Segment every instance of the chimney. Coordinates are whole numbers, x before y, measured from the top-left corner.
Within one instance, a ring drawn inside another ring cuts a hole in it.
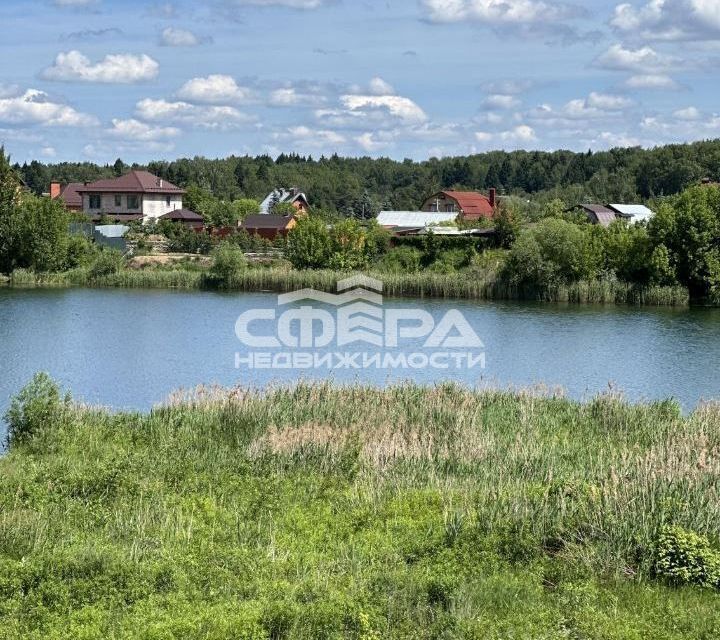
[[[50,187],[50,198],[52,199],[56,199],[60,196],[61,192],[61,184],[58,182],[51,182]]]
[[[495,208],[497,203],[497,192],[496,188],[491,188],[489,191],[489,201],[492,208]]]

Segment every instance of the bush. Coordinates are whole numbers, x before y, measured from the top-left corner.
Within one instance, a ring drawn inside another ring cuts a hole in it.
[[[662,529],[655,546],[655,559],[654,568],[657,576],[663,578],[676,585],[696,585],[707,587],[720,588],[720,551],[712,547],[709,541],[706,537],[684,529],[678,526],[673,526]]]
[[[247,266],[247,262],[244,253],[240,248],[233,244],[225,242],[218,246],[213,253],[214,261],[210,271],[210,276],[220,284],[225,285],[231,284]]]
[[[38,373],[33,378],[31,382],[21,390],[19,394],[12,399],[10,407],[3,418],[8,426],[8,444],[12,446],[32,439],[46,430],[62,418],[70,402],[69,394],[63,397],[57,384],[45,373]]]
[[[407,246],[401,246],[392,249],[383,256],[378,263],[377,267],[380,272],[391,273],[418,273],[421,267],[422,253],[419,249]]]
[[[124,258],[120,252],[116,250],[104,249],[98,256],[90,269],[90,277],[93,279],[115,274],[122,270],[125,264]]]

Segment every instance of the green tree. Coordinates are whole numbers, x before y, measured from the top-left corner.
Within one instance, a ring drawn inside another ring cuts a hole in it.
[[[670,267],[676,272],[679,282],[689,288],[692,295],[698,297],[720,295],[720,188],[697,186],[687,190],[680,195],[662,204],[648,226],[648,231],[655,247],[664,246],[668,250]]]
[[[510,248],[515,241],[520,227],[514,212],[512,208],[505,204],[501,204],[495,211],[493,215],[493,219],[498,246],[504,248]]]
[[[330,231],[331,251],[329,266],[334,269],[341,270],[352,270],[364,267],[367,262],[367,235],[365,230],[357,220],[349,218],[335,224]]]
[[[226,286],[231,284],[240,275],[247,265],[247,261],[243,252],[238,246],[229,242],[222,242],[213,252],[213,264],[210,270],[210,275],[220,284]]]
[[[330,234],[326,223],[322,220],[315,217],[307,217],[299,220],[296,226],[288,233],[286,252],[286,257],[296,269],[314,269],[327,267],[331,258],[332,248]]]

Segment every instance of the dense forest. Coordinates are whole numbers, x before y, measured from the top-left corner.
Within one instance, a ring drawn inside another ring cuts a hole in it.
[[[676,194],[704,177],[720,182],[720,139],[651,149],[619,148],[603,152],[576,153],[569,151],[542,152],[538,151],[491,152],[477,155],[422,161],[361,158],[322,157],[318,159],[296,155],[230,157],[225,159],[187,158],[169,162],[152,162],[145,166],[125,164],[120,158],[112,165],[100,166],[90,163],[64,163],[47,165],[36,161],[16,167],[28,187],[38,194],[47,191],[50,181],[89,181],[122,174],[132,168],[144,168],[183,187],[195,185],[208,190],[220,199],[261,198],[277,186],[297,186],[306,191],[314,208],[356,217],[370,217],[383,208],[403,210],[416,209],[429,194],[441,189],[456,188],[485,190],[496,186],[503,194],[530,195],[538,206],[558,197],[570,204],[585,201],[614,202],[642,201]]]

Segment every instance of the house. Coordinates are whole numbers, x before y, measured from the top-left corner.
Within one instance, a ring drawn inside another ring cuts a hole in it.
[[[572,209],[578,209],[587,215],[588,219],[591,224],[599,224],[600,226],[607,227],[619,217],[617,213],[611,209],[603,205],[595,204],[580,204]]]
[[[409,233],[417,233],[429,227],[435,227],[443,224],[454,223],[458,216],[458,212],[445,212],[441,213],[437,212],[413,211],[383,211],[378,214],[377,221],[378,225],[383,227],[391,231],[397,235],[403,235]]]
[[[492,218],[497,204],[497,194],[496,189],[490,189],[489,196],[473,191],[441,191],[427,198],[421,207],[422,212],[443,212],[459,214],[463,220],[473,220],[483,218]]]
[[[255,214],[248,216],[239,226],[240,229],[245,231],[251,235],[256,235],[266,239],[273,240],[279,236],[284,237],[296,226],[297,222],[293,216],[282,216],[271,214]]]
[[[166,220],[181,224],[191,229],[200,230],[204,228],[204,218],[199,214],[188,209],[183,208],[181,209],[177,209],[163,215],[158,218],[159,221]]]
[[[655,215],[654,212],[644,205],[612,204],[608,204],[607,207],[616,212],[617,215],[627,219],[633,223],[649,221]]]
[[[260,215],[268,215],[272,214],[272,208],[277,204],[291,204],[296,208],[299,213],[306,213],[309,209],[309,203],[306,195],[297,188],[294,187],[289,189],[275,189],[260,203]]]
[[[51,199],[60,199],[64,204],[65,208],[69,211],[79,212],[83,210],[83,206],[82,197],[78,191],[80,187],[84,186],[83,183],[76,182],[63,185],[58,182],[51,182],[49,195]]]
[[[142,221],[156,220],[168,213],[183,208],[183,196],[185,191],[173,184],[146,171],[135,170],[121,177],[113,179],[106,179],[84,184],[76,189],[82,200],[82,211],[95,222],[103,216],[119,221],[144,220]]]

